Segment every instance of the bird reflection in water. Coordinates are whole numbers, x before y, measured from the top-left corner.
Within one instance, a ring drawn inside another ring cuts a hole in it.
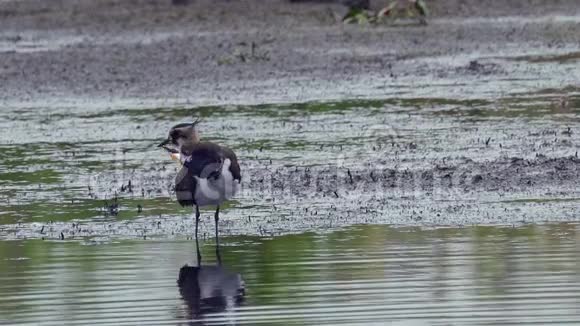
[[[206,265],[190,266],[186,265],[181,268],[179,272],[178,285],[181,296],[188,308],[188,319],[200,319],[204,314],[226,312],[240,305],[243,301],[245,294],[245,284],[242,278],[241,274],[227,270],[221,262],[221,257],[219,254],[219,245],[216,249],[218,261],[217,265]]]

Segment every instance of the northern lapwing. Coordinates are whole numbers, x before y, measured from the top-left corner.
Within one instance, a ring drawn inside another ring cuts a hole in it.
[[[216,253],[218,261],[220,263],[218,228],[220,205],[234,196],[238,190],[241,179],[241,172],[237,157],[230,148],[210,142],[200,142],[198,127],[199,119],[191,123],[185,123],[176,125],[171,128],[167,138],[157,146],[168,150],[172,159],[177,160],[182,166],[175,179],[175,188],[177,200],[182,206],[195,206],[195,236],[197,248],[198,263],[202,262],[198,241],[198,228],[200,216],[200,207],[207,206],[216,206],[214,217],[215,221]]]

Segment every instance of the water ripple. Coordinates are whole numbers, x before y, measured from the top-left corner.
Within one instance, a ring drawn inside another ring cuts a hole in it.
[[[408,240],[409,230],[377,226],[359,226],[325,234],[292,235],[273,238],[235,237],[224,239],[222,250],[224,265],[215,265],[213,244],[207,242],[203,247],[204,263],[202,267],[183,267],[185,263],[196,266],[195,252],[191,241],[121,241],[86,247],[78,242],[29,240],[0,242],[0,324],[23,325],[136,325],[384,325],[446,325],[575,324],[580,322],[580,287],[577,226],[567,224],[523,227],[518,229],[477,227],[458,229],[413,230],[413,241]]]

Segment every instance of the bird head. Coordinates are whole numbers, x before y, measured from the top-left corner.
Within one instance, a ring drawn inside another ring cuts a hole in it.
[[[201,121],[198,119],[192,123],[184,123],[173,126],[170,130],[167,138],[160,143],[157,147],[162,147],[170,151],[172,150],[167,146],[172,146],[178,150],[178,151],[182,151],[185,147],[191,146],[199,142],[199,133],[196,126]]]

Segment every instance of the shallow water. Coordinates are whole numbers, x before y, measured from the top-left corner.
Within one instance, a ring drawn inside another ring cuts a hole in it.
[[[230,237],[222,239],[223,270],[207,267],[215,264],[214,246],[209,241],[203,245],[205,273],[199,272],[199,283],[191,275],[180,290],[176,281],[183,264],[196,265],[193,242],[189,241],[121,241],[92,245],[86,242],[68,242],[33,240],[0,242],[0,323],[40,325],[59,324],[124,325],[236,325],[240,324],[289,325],[354,324],[426,325],[580,324],[580,285],[579,226],[571,224],[512,227],[478,227],[429,229],[376,226],[356,226],[328,233],[291,235],[272,238],[256,237]],[[246,283],[243,299],[209,300],[220,293],[234,297],[242,283],[238,277]]]

